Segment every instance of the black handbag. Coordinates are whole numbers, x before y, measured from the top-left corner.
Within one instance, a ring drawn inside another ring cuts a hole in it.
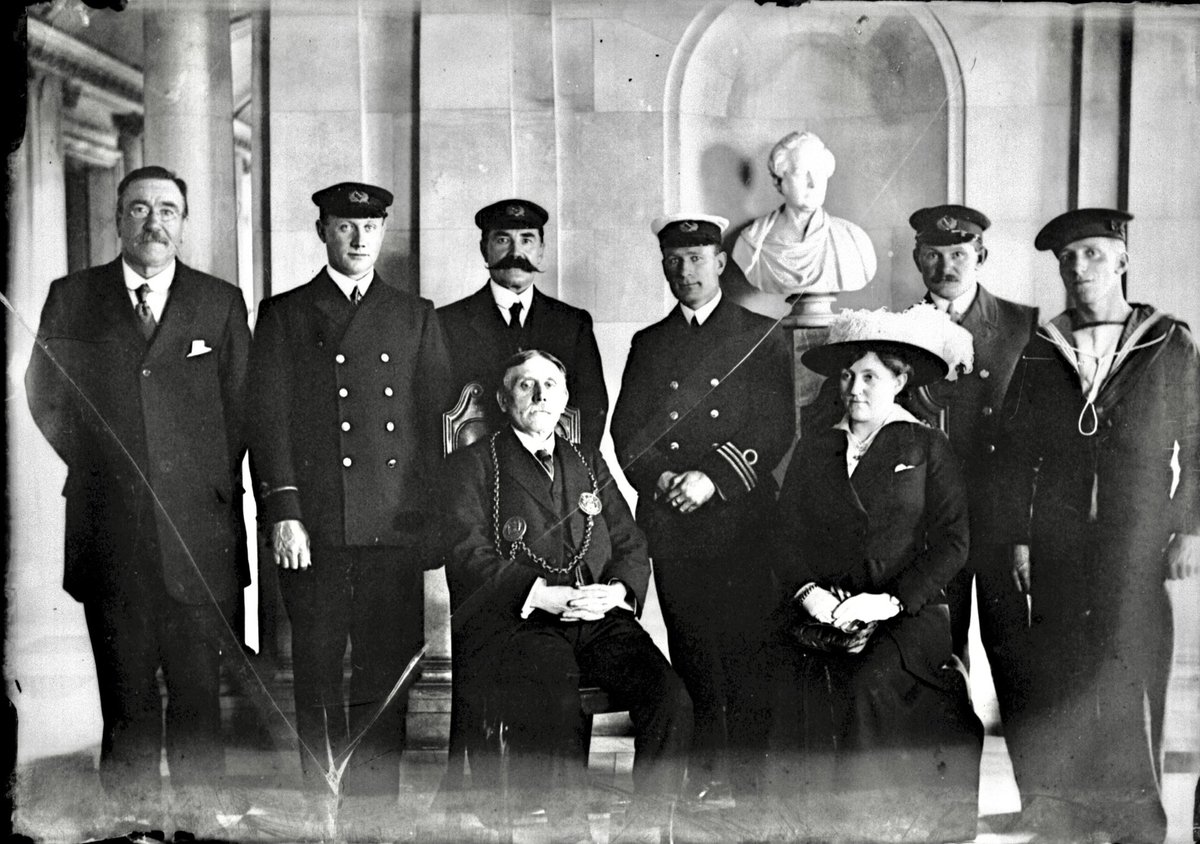
[[[868,622],[849,632],[833,625],[815,620],[801,606],[797,606],[789,631],[793,640],[803,648],[830,653],[857,654],[863,650],[877,627],[879,622]]]

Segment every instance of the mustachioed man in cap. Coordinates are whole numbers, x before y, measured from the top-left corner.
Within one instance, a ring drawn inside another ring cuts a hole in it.
[[[651,229],[658,237],[663,275],[678,304],[664,319],[638,332],[633,338],[611,429],[621,467],[639,495],[637,520],[647,534],[673,662],[694,700],[695,728],[689,772],[691,796],[727,806],[735,789],[753,789],[765,742],[766,723],[760,645],[773,595],[768,567],[759,547],[777,490],[771,473],[791,442],[794,426],[790,342],[774,322],[723,298],[718,280],[727,259],[720,242],[727,220],[704,214],[677,214],[655,220]]]
[[[1011,578],[1007,550],[999,545],[990,521],[994,488],[999,411],[1017,360],[1037,327],[1037,309],[996,296],[978,281],[989,252],[982,239],[991,222],[983,213],[963,205],[940,205],[918,210],[908,219],[917,239],[912,256],[928,292],[926,298],[972,334],[975,363],[973,369],[952,381],[941,380],[928,386],[928,394],[944,412],[952,449],[959,460],[962,474],[972,482],[967,486],[971,524],[971,547],[967,564],[946,587],[955,654],[969,667],[967,640],[971,617],[971,582],[977,585],[980,635],[992,669],[1002,714],[1006,718],[1014,703],[1012,688],[1021,670],[1015,661],[1026,616],[1026,602]]]
[[[382,245],[391,193],[372,185],[344,181],[312,194],[320,211],[315,230],[326,247],[328,264],[311,281],[261,303],[251,357],[252,409],[249,447],[259,476],[259,519],[268,526],[283,599],[291,622],[296,705],[302,767],[307,787],[325,789],[331,753],[337,765],[348,742],[366,729],[366,736],[351,757],[346,787],[350,792],[397,795],[400,755],[405,743],[406,700],[402,695],[375,721],[370,720],[423,640],[423,567],[426,562],[418,552],[433,476],[440,461],[441,412],[454,402],[443,335],[431,303],[387,284],[373,268]],[[348,720],[343,691],[342,666],[348,639],[353,651]]]
[[[1071,840],[1100,835],[1111,841],[1162,841],[1167,829],[1159,790],[1162,727],[1173,640],[1171,610],[1163,581],[1196,575],[1200,562],[1200,356],[1188,326],[1149,305],[1127,302],[1122,278],[1130,263],[1125,237],[1131,214],[1111,209],[1078,209],[1050,220],[1037,235],[1035,247],[1052,253],[1066,291],[1067,309],[1040,327],[1021,356],[1003,407],[998,525],[1005,531],[1016,572],[1031,601],[1027,687],[1018,715],[1028,736],[1014,759],[1034,826]]]
[[[542,207],[530,201],[516,198],[496,202],[477,211],[474,220],[481,231],[480,250],[489,274],[489,282],[473,294],[439,309],[451,353],[455,384],[460,389],[472,380],[483,385],[485,397],[500,387],[501,364],[519,350],[540,349],[557,356],[567,368],[572,403],[580,412],[583,442],[598,447],[605,427],[609,402],[590,314],[542,293],[533,283],[545,264],[544,228],[549,216]],[[503,416],[488,402],[490,428],[504,424]]]

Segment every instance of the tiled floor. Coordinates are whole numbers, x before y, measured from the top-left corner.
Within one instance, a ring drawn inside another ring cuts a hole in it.
[[[338,841],[499,842],[498,834],[481,826],[474,817],[446,811],[455,807],[437,797],[444,766],[444,753],[429,751],[409,753],[403,765],[400,799],[386,802],[347,798],[339,806],[332,797],[308,797],[297,790],[298,764],[293,750],[238,747],[228,752],[227,763],[233,781],[231,791],[213,797],[221,802],[216,825],[207,831],[209,838],[234,842],[319,840]],[[17,831],[41,842],[72,842],[111,836],[135,825],[111,816],[100,790],[90,753],[47,759],[20,768],[15,789]],[[577,832],[600,844],[647,840],[648,829],[625,829],[621,798],[631,787],[632,739],[600,735],[594,740],[589,767],[594,807]],[[767,803],[740,806],[727,812],[680,816],[675,825],[676,842],[797,841],[797,830],[788,826],[789,814]],[[983,759],[979,805],[981,818],[977,843],[1022,844],[1032,837],[1019,827],[1019,801],[1002,738],[987,737]],[[1164,793],[1171,821],[1170,844],[1191,842],[1190,809],[1196,773],[1167,773]],[[512,839],[519,844],[541,844],[562,839],[548,823],[533,823],[517,827]],[[169,796],[141,826],[162,828],[170,835]]]

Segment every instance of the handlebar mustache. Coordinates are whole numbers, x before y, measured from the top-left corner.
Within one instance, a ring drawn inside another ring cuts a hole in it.
[[[525,257],[521,255],[507,255],[486,267],[490,270],[519,269],[528,272],[543,272]]]

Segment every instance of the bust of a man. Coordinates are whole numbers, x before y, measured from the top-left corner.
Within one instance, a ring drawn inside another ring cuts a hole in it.
[[[874,277],[877,265],[873,246],[866,232],[856,224],[826,213],[823,208],[828,181],[835,168],[835,157],[817,136],[809,132],[791,132],[774,146],[768,158],[768,166],[776,188],[785,199],[783,205],[750,223],[741,233],[731,254],[750,284],[764,292],[788,295],[803,293],[830,293],[861,289]]]

